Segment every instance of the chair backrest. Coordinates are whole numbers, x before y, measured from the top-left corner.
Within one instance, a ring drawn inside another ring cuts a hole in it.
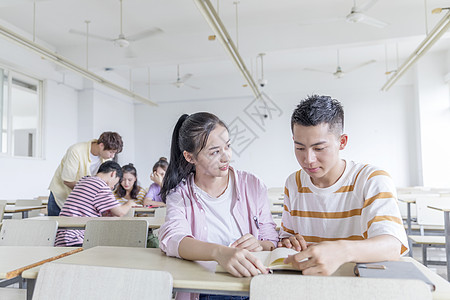
[[[0,233],[0,246],[53,246],[55,241],[56,234],[58,226],[58,222],[53,220],[32,220],[29,219],[25,220],[3,220],[2,227]]]
[[[416,199],[416,203],[417,223],[420,225],[431,225],[444,226],[444,212],[429,208],[426,206],[433,205],[440,205],[444,204],[450,207],[450,197],[419,197]]]
[[[166,209],[167,211],[166,207],[160,207],[156,209],[155,210],[154,217],[157,218],[165,218],[166,216]]]
[[[347,277],[329,276],[312,276],[290,275],[258,275],[251,280],[250,287],[250,300],[277,299],[311,299],[332,300],[365,299],[363,300],[378,299],[387,299],[392,300],[415,299],[419,300],[432,299],[430,288],[426,283],[418,280],[404,279]]]
[[[0,200],[0,222],[2,222],[4,216],[4,212],[6,204],[7,204],[7,200]]]
[[[51,263],[47,263],[40,268],[33,294],[33,300],[37,300],[82,299],[86,300],[109,299],[128,299],[133,300],[144,299],[167,300],[172,299],[172,292],[173,280],[170,273],[162,271],[120,268]]]
[[[134,247],[146,247],[148,231],[148,222],[145,220],[139,220],[138,218],[135,220],[102,220],[99,217],[99,220],[91,220],[86,223],[86,226],[84,238],[83,248],[86,249],[97,246],[111,246]]]

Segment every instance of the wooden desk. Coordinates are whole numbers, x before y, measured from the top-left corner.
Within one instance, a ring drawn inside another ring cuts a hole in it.
[[[144,217],[135,218],[133,217],[75,217],[53,216],[44,216],[40,217],[29,218],[29,220],[56,220],[58,223],[58,228],[63,229],[83,229],[86,227],[86,223],[90,220],[97,220],[101,218],[101,220],[147,220],[149,225],[149,229],[156,229],[160,227],[165,222],[164,218]]]
[[[23,268],[36,263],[43,263],[49,259],[53,258],[64,253],[71,251],[78,248],[70,247],[51,247],[37,246],[33,247],[29,246],[0,246],[0,278],[3,279],[8,278],[8,273],[17,271]],[[13,282],[13,280],[9,281],[4,281],[1,286],[5,286]]]
[[[10,200],[5,200],[7,205],[15,205],[16,201],[16,199],[8,199]],[[42,205],[43,205],[47,206],[48,204],[48,198],[46,199],[42,199]]]
[[[157,208],[141,207],[135,207],[134,210],[135,210],[135,214],[136,216],[140,214],[150,213],[150,214],[154,215],[155,209]]]
[[[10,205],[6,205],[5,209],[5,213],[16,213],[20,212],[22,213],[22,217],[23,219],[28,218],[28,212],[32,210],[36,210],[45,209],[46,207],[45,205],[35,206],[20,206]]]
[[[58,260],[57,263],[103,266],[141,269],[152,270],[161,270],[169,272],[173,277],[173,283],[174,291],[181,292],[209,293],[214,294],[243,295],[248,296],[250,282],[251,278],[238,278],[226,273],[215,273],[215,268],[217,264],[214,262],[194,262],[168,257],[158,249],[150,248],[114,247],[95,247],[67,257]],[[414,262],[419,268],[436,286],[436,290],[433,294],[433,299],[450,299],[450,283],[413,259],[406,257],[401,260]],[[332,276],[354,276],[353,270],[355,263],[348,263],[340,267]],[[24,271],[21,276],[28,280],[28,286],[34,286],[34,281],[37,277],[39,271],[39,267]]]
[[[450,213],[450,202],[449,204],[443,205],[439,205],[428,206],[429,208],[439,210],[444,212],[444,216],[445,244],[446,253],[447,269],[447,275],[450,280]]]

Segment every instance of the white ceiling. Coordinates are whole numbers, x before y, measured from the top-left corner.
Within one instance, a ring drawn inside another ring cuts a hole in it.
[[[353,0],[327,0],[309,1],[287,0],[241,0],[239,6],[239,50],[249,68],[255,68],[255,58],[258,53],[265,52],[265,74],[275,71],[302,69],[306,67],[334,71],[336,67],[336,50],[340,48],[341,66],[350,68],[373,58],[385,65],[385,45],[387,45],[389,60],[394,61],[397,44],[401,58],[409,54],[425,35],[425,0],[379,0],[366,14],[388,23],[388,27],[381,29],[363,24],[351,24],[344,21],[320,23],[327,19],[347,16],[353,5]],[[154,27],[162,28],[164,33],[131,43],[130,48],[136,57],[128,58],[126,50],[114,46],[112,42],[89,39],[89,67],[95,71],[108,67],[128,79],[131,68],[134,86],[144,85],[147,80],[147,67],[150,67],[152,90],[168,88],[163,84],[176,80],[176,65],[181,64],[181,73],[191,73],[195,75],[189,82],[197,87],[201,81],[196,82],[195,78],[213,78],[219,76],[234,76],[239,84],[244,82],[218,41],[207,41],[212,32],[193,1],[183,0],[123,0],[123,30],[126,37]],[[70,29],[86,31],[85,19],[90,21],[89,33],[116,38],[120,31],[119,0],[36,0],[36,38],[55,47],[57,52],[78,64],[86,66],[86,38],[69,33]],[[2,0],[0,4],[0,19],[5,21],[31,34],[33,30],[33,0]],[[219,0],[219,14],[233,39],[236,37],[236,6],[233,0]],[[450,0],[427,0],[428,11],[436,7],[449,7]],[[430,30],[443,15],[428,15],[428,25]],[[447,41],[442,41],[437,47],[450,49]],[[217,0],[210,0],[217,6]],[[366,1],[356,1],[360,4]]]

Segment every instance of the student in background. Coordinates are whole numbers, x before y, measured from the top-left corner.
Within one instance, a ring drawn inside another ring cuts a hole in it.
[[[88,142],[84,142],[75,144],[70,147],[62,159],[60,164],[55,172],[49,187],[50,193],[48,201],[48,216],[58,216],[64,203],[78,181],[84,176],[90,176],[97,173],[100,165],[107,160],[114,158],[115,154],[120,153],[123,147],[122,137],[117,132],[103,132],[100,136],[98,140],[92,140]]]
[[[144,205],[149,206],[147,205],[158,206],[165,206],[165,204],[162,200],[160,193],[163,180],[168,167],[168,163],[167,158],[161,157],[154,165],[152,170],[152,174],[149,176],[154,183],[150,185],[148,192],[145,196]]]
[[[285,261],[309,275],[329,275],[335,272],[339,266],[347,262],[373,262],[397,259],[408,251],[408,243],[397,203],[395,186],[388,173],[374,166],[341,159],[339,154],[347,145],[348,136],[343,134],[344,114],[341,104],[336,100],[328,96],[313,95],[302,101],[293,112],[291,123],[296,158],[302,169],[290,175],[286,181],[285,188],[284,209],[280,234],[281,241],[279,246],[293,247],[301,253],[288,257]]]
[[[202,112],[180,117],[175,127],[172,138],[170,163],[164,179],[161,194],[167,205],[166,221],[159,230],[160,248],[169,256],[174,256],[189,260],[216,261],[230,273],[238,277],[255,275],[268,272],[263,264],[250,253],[254,251],[269,250],[275,248],[278,237],[269,207],[267,189],[257,177],[247,172],[235,170],[229,165],[232,154],[228,130],[225,124],[213,114]]]
[[[122,205],[116,200],[112,192],[115,187],[122,177],[122,171],[119,164],[113,161],[107,161],[100,165],[97,175],[92,177],[87,176],[80,179],[67,199],[61,211],[60,216],[81,217],[101,217],[103,213],[108,212],[113,216],[122,216],[128,213],[129,209],[136,204],[131,200]],[[82,247],[84,236],[84,230],[70,230],[58,229],[55,242],[55,246],[61,246],[66,247],[71,246]]]
[[[121,204],[125,203],[130,200],[134,200],[135,203],[139,205],[143,205],[144,199],[146,194],[146,190],[138,185],[137,180],[137,169],[132,165],[134,164],[130,163],[123,166],[122,169],[123,175],[122,179],[120,183],[117,187],[114,193],[116,198]]]

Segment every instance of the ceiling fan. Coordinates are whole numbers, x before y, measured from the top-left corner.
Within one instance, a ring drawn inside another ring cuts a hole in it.
[[[331,74],[337,79],[341,78],[346,74],[352,72],[365,66],[376,62],[376,60],[371,60],[358,65],[350,69],[348,69],[345,73],[343,70],[340,65],[339,58],[339,49],[337,52],[337,64],[336,71],[334,72],[325,71],[311,68],[304,68],[304,70]]]
[[[180,76],[180,69],[178,64],[177,66],[177,79],[176,81],[171,83],[173,85],[177,87],[177,88],[181,88],[185,86],[187,86],[193,89],[199,89],[199,87],[193,86],[185,83],[191,78],[192,78],[193,74],[189,73],[186,74],[181,77]]]
[[[118,0],[120,1],[120,33],[117,38],[111,38],[93,34],[88,33],[90,37],[101,40],[108,41],[113,41],[114,45],[118,47],[125,48],[129,46],[131,41],[132,42],[146,38],[163,32],[162,29],[156,27],[141,32],[136,34],[132,35],[126,37],[123,32],[123,19],[122,14],[123,16],[122,0]],[[86,33],[75,29],[70,29],[69,32],[75,34],[86,36]]]
[[[301,25],[310,25],[315,24],[336,22],[341,21],[345,21],[349,23],[364,23],[364,24],[380,28],[386,27],[389,24],[375,18],[371,17],[366,14],[366,11],[370,9],[378,0],[369,0],[362,4],[358,6],[356,4],[356,0],[353,0],[353,6],[350,12],[347,16],[322,20],[313,21],[305,23],[301,23]]]

